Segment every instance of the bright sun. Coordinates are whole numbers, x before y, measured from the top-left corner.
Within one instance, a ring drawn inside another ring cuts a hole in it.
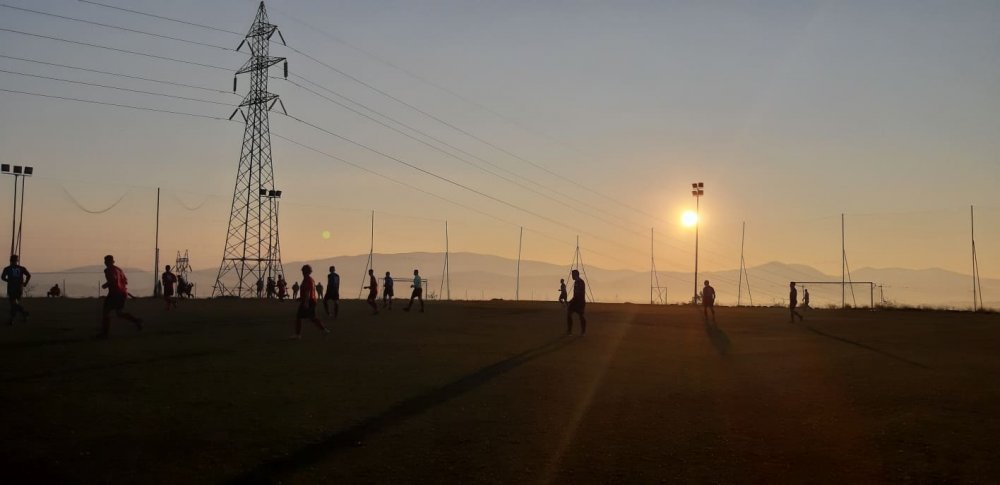
[[[686,227],[692,227],[697,223],[698,217],[695,212],[691,211],[687,211],[682,214],[682,224]]]

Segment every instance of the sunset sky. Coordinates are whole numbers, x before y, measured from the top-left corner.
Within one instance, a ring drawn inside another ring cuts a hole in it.
[[[442,251],[445,220],[449,221],[451,249],[516,257],[519,225],[525,227],[523,258],[569,265],[579,234],[586,263],[609,268],[649,269],[650,227],[655,231],[658,269],[690,272],[694,253],[694,233],[680,224],[681,213],[694,208],[690,182],[706,183],[701,205],[701,267],[707,271],[738,267],[741,223],[746,222],[746,258],[749,266],[774,261],[809,265],[832,274],[840,272],[840,213],[845,213],[850,267],[943,268],[970,273],[969,206],[976,205],[976,236],[982,277],[1000,277],[1000,2],[918,1],[599,2],[539,1],[470,2],[267,1],[269,14],[295,52],[272,39],[272,55],[288,57],[292,77],[270,81],[289,114],[510,204],[461,189],[276,113],[271,114],[271,132],[372,170],[377,176],[282,139],[273,138],[274,168],[281,199],[281,245],[286,262],[368,252],[370,210],[376,210],[376,252]],[[238,95],[231,94],[233,73],[248,56],[234,51],[241,36],[128,13],[76,0],[2,0],[0,19],[0,89],[128,105],[215,117],[219,120],[145,111],[0,91],[0,161],[37,167],[27,184],[23,262],[39,272],[100,263],[103,254],[114,253],[122,265],[151,269],[156,187],[162,187],[160,246],[167,259],[188,248],[196,268],[217,267],[222,255],[243,126],[226,120],[250,84],[241,76]],[[99,0],[106,3],[237,32],[247,31],[258,2],[231,0]],[[435,145],[445,141],[447,155],[309,92],[304,87],[335,100],[340,95],[380,114],[371,116]],[[0,242],[9,236],[12,178],[0,178]],[[195,41],[186,43],[18,10],[12,6]],[[24,35],[10,30],[206,64],[216,69]],[[199,99],[193,101],[29,77],[23,73]],[[193,85],[202,90],[31,62],[37,61]],[[354,78],[344,76],[301,55],[305,53]]]

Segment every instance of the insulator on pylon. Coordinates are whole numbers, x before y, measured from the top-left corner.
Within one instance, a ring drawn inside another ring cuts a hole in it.
[[[284,63],[284,78],[287,79],[288,77],[289,71],[287,59]]]
[[[235,93],[237,90],[237,76],[234,76],[233,85],[233,92]]]

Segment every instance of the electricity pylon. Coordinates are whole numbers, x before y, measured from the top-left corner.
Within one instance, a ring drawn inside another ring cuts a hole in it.
[[[259,6],[256,16],[245,38],[237,48],[237,52],[245,45],[249,46],[251,57],[235,74],[250,73],[250,90],[230,119],[240,112],[246,124],[236,180],[224,254],[213,290],[213,296],[256,296],[256,281],[282,273],[280,253],[277,244],[278,237],[276,197],[280,197],[280,191],[275,191],[268,112],[279,104],[284,113],[284,106],[277,94],[267,92],[269,68],[284,61],[284,75],[289,75],[286,58],[269,56],[269,41],[276,32],[281,42],[286,43],[275,25],[269,23],[263,0]],[[234,92],[237,80],[234,76]]]

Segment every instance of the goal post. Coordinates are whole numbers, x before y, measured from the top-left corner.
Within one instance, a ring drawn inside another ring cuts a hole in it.
[[[866,287],[869,291],[869,308],[875,310],[874,297],[874,291],[877,285],[875,282],[867,281],[850,281],[846,282],[836,281],[792,281],[796,286],[802,290],[807,290],[812,286],[817,286],[820,291],[810,295],[809,306],[814,306],[818,296],[819,301],[836,301],[836,296],[826,289],[840,287],[840,291],[841,308],[847,308],[849,301],[853,301],[852,307],[858,308],[857,295],[854,291],[855,286]],[[805,303],[804,294],[800,292],[799,297],[800,302]],[[863,302],[863,292],[861,296]]]

